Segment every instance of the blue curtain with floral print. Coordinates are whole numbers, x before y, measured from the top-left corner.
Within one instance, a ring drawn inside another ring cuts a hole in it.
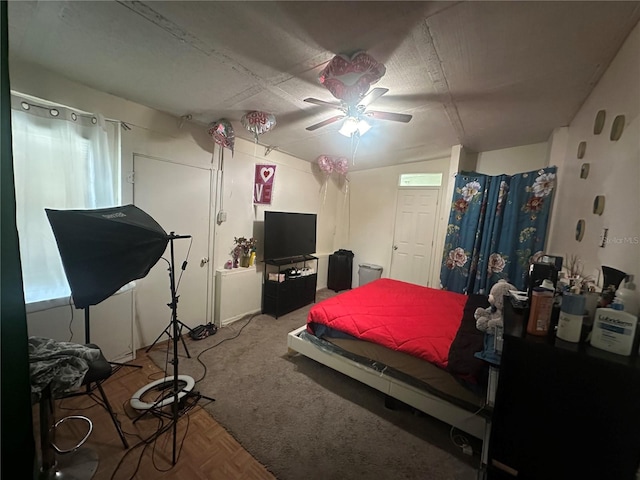
[[[498,280],[505,279],[520,289],[524,289],[526,276],[529,267],[543,252],[552,198],[555,185],[556,167],[548,167],[540,170],[512,175],[489,176],[475,172],[462,172],[457,175],[446,238],[440,277],[442,288],[461,293],[487,293]]]

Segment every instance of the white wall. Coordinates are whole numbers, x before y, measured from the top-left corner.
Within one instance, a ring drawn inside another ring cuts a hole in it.
[[[559,204],[553,217],[549,249],[550,253],[563,256],[576,254],[584,261],[586,274],[600,269],[603,264],[636,276],[636,284],[640,270],[640,89],[640,25],[634,29],[597,85],[569,126],[564,155],[557,161],[559,184],[556,200]],[[609,137],[613,120],[618,115],[625,115],[626,120],[624,132],[619,141],[611,141]],[[597,136],[593,132],[594,122],[597,112],[603,109],[607,112],[603,132]],[[606,201],[604,213],[600,216],[592,213],[593,200],[596,195],[605,195]],[[586,229],[583,240],[579,243],[575,238],[575,226],[579,219],[585,219]],[[580,167],[585,162],[591,164],[588,179],[579,179]],[[604,248],[600,247],[602,228],[608,228],[609,241]],[[587,145],[584,158],[577,159],[578,144],[584,140]],[[561,130],[554,135],[564,135]]]
[[[276,151],[264,156],[265,147],[236,138],[235,152],[232,158],[229,150],[224,150],[224,171],[222,176],[224,185],[220,190],[222,197],[221,206],[227,213],[227,221],[218,226],[216,233],[216,252],[214,261],[216,268],[222,268],[230,256],[233,245],[233,238],[243,236],[247,237],[254,236],[259,242],[257,248],[258,260],[262,259],[262,244],[264,211],[282,211],[318,214],[317,237],[317,253],[324,254],[332,250],[335,236],[335,213],[337,201],[337,188],[333,178],[328,181],[326,199],[323,193],[324,178],[316,165]],[[270,164],[276,166],[271,205],[266,206],[254,206],[252,201],[255,164]]]
[[[439,285],[440,259],[450,213],[450,205],[456,173],[460,170],[472,170],[491,175],[503,173],[512,174],[529,171],[549,165],[549,144],[545,142],[537,144],[477,153],[467,151],[460,145],[453,146],[450,157],[440,159],[353,172],[349,174],[350,194],[348,209],[341,208],[339,203],[336,217],[340,220],[340,228],[336,240],[336,248],[346,248],[354,251],[353,285],[358,285],[358,263],[373,263],[383,266],[383,277],[387,277],[390,270],[394,230],[398,178],[401,173],[444,173],[439,204],[435,251],[437,257],[430,279],[430,285]]]
[[[534,170],[548,166],[549,146],[547,142],[540,143],[478,153],[476,171],[488,175],[497,175],[504,174],[511,175]]]
[[[363,263],[371,263],[383,266],[382,277],[388,277],[390,270],[394,232],[396,205],[399,175],[403,173],[443,173],[443,184],[441,189],[440,214],[442,210],[442,205],[449,203],[442,200],[447,187],[446,183],[449,170],[449,158],[432,160],[353,172],[349,174],[349,190],[348,207],[336,217],[344,219],[340,225],[339,243],[335,248],[345,248],[354,252],[353,286],[358,286],[358,264]],[[438,225],[437,235],[441,236],[443,226]],[[444,221],[448,221],[448,215]]]
[[[215,233],[215,244],[214,265],[218,272],[217,278],[228,285],[215,285],[218,296],[214,314],[215,320],[220,325],[239,319],[244,315],[257,312],[260,308],[262,278],[264,265],[262,251],[265,211],[281,211],[317,214],[317,231],[316,254],[319,258],[318,265],[317,289],[327,287],[328,254],[333,251],[336,224],[335,213],[338,200],[338,180],[335,176],[327,180],[316,165],[273,150],[265,157],[265,147],[236,138],[234,156],[228,149],[224,151],[220,208],[227,212],[227,221],[217,226]],[[233,237],[253,237],[258,239],[256,268],[249,268],[244,272],[228,274],[219,271],[231,257],[230,253],[233,248]],[[271,205],[257,206],[252,204],[255,164],[276,165]],[[246,284],[244,296],[233,294],[242,290],[242,283]]]
[[[322,254],[319,268],[323,273],[327,267],[326,252],[332,251],[335,232],[335,214],[338,188],[334,180],[329,181],[326,201],[321,194],[324,180],[317,166],[276,151],[264,157],[264,147],[236,138],[235,154],[232,158],[229,150],[224,150],[224,173],[218,175],[219,189],[214,193],[227,212],[227,222],[215,226],[213,257],[210,261],[211,295],[213,303],[215,272],[229,258],[234,236],[260,236],[264,209],[318,213],[318,252]],[[216,170],[220,167],[218,148],[207,134],[204,126],[195,124],[106,93],[95,90],[33,65],[11,61],[10,68],[11,89],[16,91],[91,112],[102,113],[105,117],[125,122],[131,127],[131,131],[122,131],[122,204],[133,203],[133,185],[126,180],[132,169],[134,153],[160,158],[173,158],[187,165],[210,166]],[[53,308],[37,314],[30,314],[27,319],[30,335],[46,335],[59,340],[69,340],[69,308]],[[255,163],[271,163],[277,165],[273,196],[273,204],[269,207],[254,207],[252,203],[252,186]],[[326,286],[326,274],[320,274],[319,287]],[[81,311],[76,311],[74,322],[83,315]],[[210,311],[211,318],[202,320],[213,320],[214,306]],[[134,337],[134,348],[140,347]],[[138,324],[133,331],[142,330]],[[108,307],[110,300],[103,302]]]

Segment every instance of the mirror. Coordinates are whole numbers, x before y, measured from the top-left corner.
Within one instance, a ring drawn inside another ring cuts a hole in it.
[[[583,141],[579,143],[577,153],[577,157],[578,159],[582,159],[584,157],[586,150],[586,141]]]
[[[576,228],[575,237],[578,242],[582,241],[584,235],[585,229],[585,221],[581,218],[577,223]]]
[[[624,129],[625,123],[625,115],[619,115],[614,118],[611,130],[610,138],[612,141],[616,141],[620,139],[622,135]]]
[[[599,195],[595,197],[593,207],[593,213],[598,215],[602,215],[605,205],[605,197],[601,195]]]
[[[589,174],[590,164],[588,163],[583,163],[581,167],[580,173],[580,177],[581,179],[585,179],[587,178]]]
[[[593,132],[596,136],[597,135],[601,133],[603,129],[606,117],[606,112],[605,110],[601,110],[597,112],[595,119]]]

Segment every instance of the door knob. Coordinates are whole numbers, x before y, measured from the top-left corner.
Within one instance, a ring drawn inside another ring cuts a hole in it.
[[[398,246],[397,245],[393,245],[393,249],[394,251],[398,249]]]
[[[209,258],[205,257],[203,258],[202,258],[200,262],[200,266],[202,267],[209,262]]]

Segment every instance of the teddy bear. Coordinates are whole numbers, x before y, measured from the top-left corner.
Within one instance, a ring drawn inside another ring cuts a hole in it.
[[[474,314],[477,329],[484,332],[495,333],[495,326],[503,326],[503,307],[504,295],[507,295],[509,291],[518,289],[516,287],[505,280],[501,278],[491,289],[488,298],[491,307],[483,308],[477,308]]]

